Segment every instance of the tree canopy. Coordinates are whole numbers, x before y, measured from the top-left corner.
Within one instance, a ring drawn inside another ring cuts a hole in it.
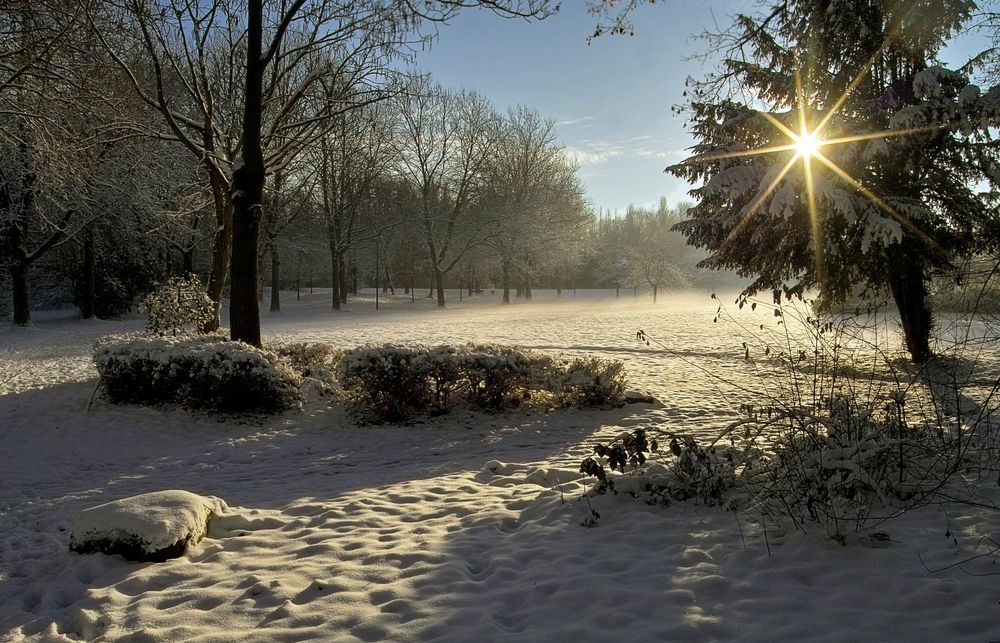
[[[729,29],[705,35],[711,51],[722,59],[715,73],[691,82],[683,112],[696,141],[692,156],[667,170],[694,183],[696,204],[678,228],[695,244],[711,251],[706,266],[733,269],[754,279],[744,295],[770,289],[799,294],[812,288],[831,301],[841,300],[857,289],[888,289],[899,308],[908,350],[917,362],[929,357],[930,312],[926,302],[926,282],[932,271],[997,240],[993,195],[986,187],[998,176],[996,150],[988,128],[997,122],[1000,90],[980,91],[963,72],[942,67],[936,55],[972,15],[975,3],[964,0],[898,2],[887,0],[784,0],[766,4],[761,13],[737,15]]]

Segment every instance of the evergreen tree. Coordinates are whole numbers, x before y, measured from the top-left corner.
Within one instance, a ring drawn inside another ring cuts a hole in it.
[[[790,295],[816,288],[827,301],[838,301],[859,288],[868,294],[888,289],[899,310],[906,346],[915,363],[930,358],[931,314],[926,296],[931,272],[977,250],[996,238],[996,225],[987,195],[978,191],[983,183],[999,176],[986,125],[995,125],[1000,89],[983,93],[961,73],[943,68],[935,57],[943,44],[959,30],[977,7],[970,0],[771,0],[760,15],[739,15],[727,31],[707,35],[711,48],[723,58],[717,72],[691,84],[687,106],[688,124],[698,142],[691,158],[667,170],[698,185],[691,193],[699,201],[679,227],[692,243],[712,252],[703,264],[756,277],[743,296],[770,289]]]

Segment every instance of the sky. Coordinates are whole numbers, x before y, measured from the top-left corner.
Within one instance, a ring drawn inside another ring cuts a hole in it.
[[[673,204],[687,199],[688,183],[663,172],[666,166],[687,157],[686,149],[694,142],[684,129],[683,116],[674,115],[671,107],[683,102],[686,77],[703,78],[714,66],[691,57],[705,49],[693,36],[716,24],[727,25],[732,14],[751,11],[755,4],[749,0],[667,0],[640,7],[633,15],[636,36],[603,36],[587,45],[587,36],[593,32],[597,19],[587,14],[584,0],[564,0],[558,14],[539,22],[505,19],[485,11],[467,10],[441,29],[432,49],[420,55],[416,64],[448,88],[474,90],[487,96],[499,110],[522,103],[555,120],[557,135],[566,152],[579,163],[579,173],[593,207],[623,212],[628,205],[654,206],[663,195]],[[945,61],[964,63],[983,38],[966,37],[945,53]]]

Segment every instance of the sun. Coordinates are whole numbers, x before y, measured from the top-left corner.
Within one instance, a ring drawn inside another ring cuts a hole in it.
[[[819,149],[824,145],[824,141],[820,139],[816,132],[806,132],[802,134],[794,136],[792,146],[798,157],[809,158],[815,156],[819,153]]]
[[[883,140],[947,128],[947,123],[934,123],[920,127],[884,130],[845,136],[825,137],[821,134],[827,131],[831,121],[843,106],[849,95],[865,77],[875,59],[874,55],[867,65],[862,68],[834,104],[821,115],[808,108],[800,72],[795,73],[796,95],[789,116],[797,121],[798,134],[779,117],[767,111],[758,111],[757,114],[770,123],[784,138],[784,142],[756,148],[697,155],[684,163],[699,163],[772,154],[792,153],[781,168],[766,186],[762,185],[753,199],[744,208],[739,221],[730,231],[722,245],[726,246],[735,240],[764,203],[775,191],[795,166],[800,165],[805,184],[804,202],[807,207],[811,224],[818,273],[822,276],[824,259],[821,232],[821,208],[815,189],[815,174],[821,165],[859,192],[888,216],[910,232],[933,247],[937,244],[911,221],[858,181],[827,156],[826,151],[845,144],[878,139]]]

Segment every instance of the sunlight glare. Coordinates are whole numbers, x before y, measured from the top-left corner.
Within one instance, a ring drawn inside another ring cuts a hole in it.
[[[795,136],[793,147],[799,157],[808,158],[816,155],[819,149],[825,142],[819,139],[815,132],[807,132],[799,136]]]

